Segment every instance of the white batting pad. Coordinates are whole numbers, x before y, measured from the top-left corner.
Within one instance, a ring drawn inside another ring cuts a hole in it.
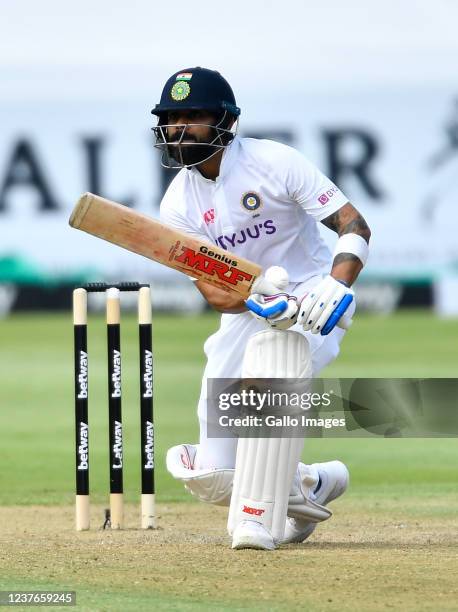
[[[239,521],[252,520],[262,524],[271,534],[275,542],[279,542],[283,539],[289,494],[300,457],[304,440],[300,438],[240,438],[238,442],[233,490],[228,520],[228,531],[231,536]],[[307,340],[303,335],[292,331],[267,330],[253,335],[248,342],[242,367],[242,378],[298,378],[309,379],[313,376],[310,352]]]

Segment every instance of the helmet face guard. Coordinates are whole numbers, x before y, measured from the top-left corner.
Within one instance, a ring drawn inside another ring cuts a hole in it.
[[[230,116],[226,111],[215,125],[198,123],[180,124],[163,124],[159,118],[158,125],[152,128],[156,139],[154,147],[161,151],[161,166],[174,169],[193,167],[207,161],[230,145],[237,132],[238,124],[237,118],[231,128],[227,127],[230,122]],[[209,141],[195,141],[194,136],[192,142],[188,142],[188,127],[208,127],[211,135]],[[169,128],[175,128],[175,132],[180,135],[171,142],[169,136]]]
[[[151,112],[159,117],[158,124],[153,130],[156,138],[155,147],[162,151],[162,166],[169,168],[179,168],[196,166],[206,161],[229,146],[237,132],[240,110],[237,106],[233,92],[228,82],[218,72],[199,67],[182,70],[172,75],[165,84],[160,101]],[[178,111],[190,111],[192,110],[206,111],[215,116],[215,124],[192,123],[178,124],[168,123],[168,113]],[[193,126],[206,127],[211,131],[207,141],[196,142],[194,135],[190,136],[188,128]],[[174,128],[174,134],[170,137],[170,128]]]

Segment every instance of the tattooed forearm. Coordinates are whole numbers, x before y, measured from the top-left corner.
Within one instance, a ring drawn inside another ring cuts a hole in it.
[[[337,211],[322,221],[323,224],[337,233],[339,237],[348,234],[356,234],[362,237],[368,244],[370,238],[371,232],[363,217],[349,202]],[[362,262],[357,256],[352,253],[343,252],[338,254],[334,257],[331,274],[335,279],[346,281],[350,286],[355,281],[363,266]]]
[[[370,231],[368,226],[364,218],[358,212],[358,217],[354,219],[342,228],[341,235],[349,233],[353,233],[361,235],[364,237],[368,234],[367,243],[370,235]]]
[[[350,233],[354,233],[361,236],[369,243],[371,232],[363,216],[349,203],[347,203],[337,211],[322,221],[325,226],[334,231],[340,236]]]

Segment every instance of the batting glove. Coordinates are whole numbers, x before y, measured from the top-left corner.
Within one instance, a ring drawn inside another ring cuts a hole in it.
[[[287,329],[295,324],[298,310],[297,297],[286,294],[279,294],[272,296],[266,296],[259,294],[252,294],[246,301],[246,305],[254,317],[259,320],[264,321],[269,327],[279,329]]]
[[[348,287],[344,281],[337,280],[328,275],[315,287],[307,294],[303,298],[300,304],[297,319],[298,324],[302,325],[305,330],[310,330],[315,334],[327,335],[332,331],[346,311],[354,298],[354,293],[352,289]]]

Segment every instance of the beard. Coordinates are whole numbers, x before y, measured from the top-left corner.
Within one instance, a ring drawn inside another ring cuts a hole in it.
[[[215,153],[219,148],[218,132],[216,128],[209,126],[207,133],[201,137],[203,139],[197,139],[194,135],[186,133],[186,128],[184,133],[177,133],[171,138],[169,146],[167,147],[169,156],[180,164],[187,165],[196,165],[203,162]],[[185,141],[180,143],[181,138]]]
[[[190,144],[170,145],[167,147],[169,155],[177,162],[184,165],[199,164],[211,156],[217,150],[215,146],[205,143],[200,144]]]

